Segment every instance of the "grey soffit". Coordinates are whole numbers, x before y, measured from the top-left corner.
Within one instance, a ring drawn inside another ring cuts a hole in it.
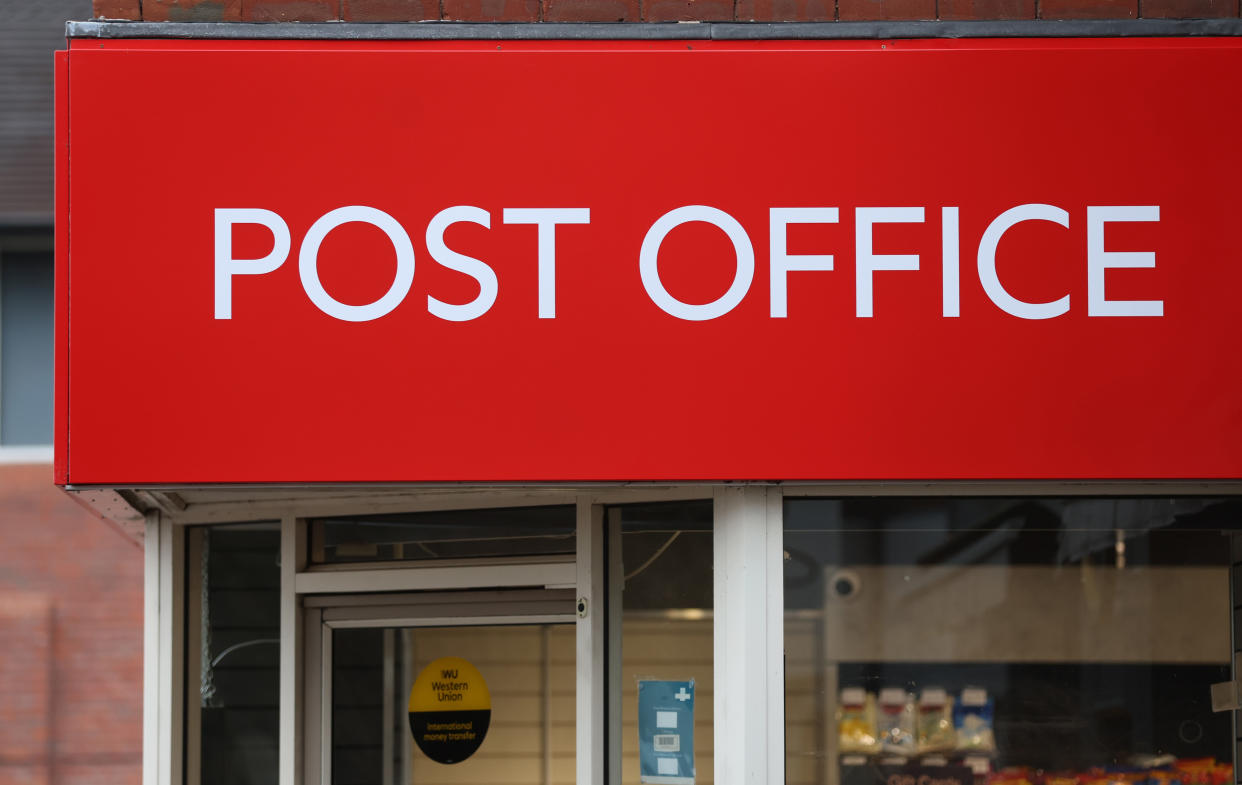
[[[97,38],[371,40],[796,40],[951,38],[992,38],[1242,36],[1242,18],[1225,19],[1180,20],[952,21],[784,23],[475,23],[441,22],[380,23],[177,23],[109,21],[69,22],[65,33],[71,38]]]
[[[53,211],[53,51],[65,47],[65,21],[91,14],[91,0],[0,0],[0,226],[50,222]]]

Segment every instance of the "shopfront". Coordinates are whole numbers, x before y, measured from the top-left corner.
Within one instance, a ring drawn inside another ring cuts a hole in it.
[[[1236,782],[1235,565],[1242,564],[1242,419],[1235,227],[1242,158],[1198,154],[1202,128],[1242,122],[1242,47],[1234,37],[747,40],[729,25],[529,39],[528,27],[447,39],[424,29],[338,25],[258,37],[250,26],[206,25],[182,39],[173,25],[72,24],[70,49],[59,61],[57,482],[145,539],[147,586],[144,782],[166,784],[497,785],[501,783],[707,785],[1221,785]]]

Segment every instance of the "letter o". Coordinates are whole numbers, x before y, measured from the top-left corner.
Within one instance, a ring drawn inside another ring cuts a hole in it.
[[[323,215],[308,230],[299,251],[299,272],[303,288],[312,302],[323,312],[337,319],[353,322],[370,321],[386,315],[399,305],[407,294],[413,282],[415,262],[411,241],[402,226],[392,217],[378,209],[357,205],[338,208]],[[397,258],[397,271],[390,289],[377,301],[364,305],[351,305],[339,302],[328,294],[320,281],[317,268],[317,258],[321,243],[329,232],[343,224],[352,222],[368,223],[382,230],[392,242]]]
[[[747,234],[739,222],[724,211],[709,206],[691,205],[675,209],[660,217],[647,232],[640,249],[640,273],[644,287],[654,303],[667,313],[683,320],[696,321],[710,320],[726,314],[739,304],[749,290],[754,274],[754,251]],[[734,246],[737,264],[734,280],[724,295],[715,301],[697,305],[682,302],[671,296],[662,284],[657,265],[659,248],[667,235],[674,227],[693,221],[709,223],[724,231]]]

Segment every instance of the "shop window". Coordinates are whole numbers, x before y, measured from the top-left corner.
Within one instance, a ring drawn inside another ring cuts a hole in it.
[[[368,562],[373,561],[428,561],[459,558],[574,555],[576,545],[576,516],[572,505],[459,511],[443,511],[323,518],[312,520],[310,531],[310,563]]]
[[[0,236],[0,446],[51,445],[52,437],[54,342],[53,294],[54,270],[49,237],[46,232],[10,233]]]
[[[1237,501],[1213,499],[989,498],[787,499],[784,505],[787,784],[877,785],[897,775],[932,776],[936,781],[1044,785],[1125,781],[1232,782],[1233,733],[1230,714],[1212,712],[1210,685],[1231,678],[1230,528],[1236,528],[1242,508]]]
[[[278,778],[280,535],[278,523],[196,528],[189,532],[188,603],[190,607],[187,654],[187,701],[188,781],[208,785],[272,785]]]
[[[713,567],[712,504],[711,500],[669,504],[630,505],[617,508],[610,520],[621,522],[622,617],[621,718],[622,783],[687,781],[707,785],[713,782]],[[660,709],[661,692],[685,696],[677,707],[691,703],[688,697],[693,692],[693,710],[676,715]],[[693,682],[693,689],[682,694],[682,685]]]

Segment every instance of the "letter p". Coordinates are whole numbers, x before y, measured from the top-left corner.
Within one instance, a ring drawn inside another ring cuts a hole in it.
[[[217,208],[215,212],[214,239],[215,320],[231,319],[231,280],[234,275],[259,275],[269,273],[280,267],[288,257],[291,245],[290,233],[287,225],[279,215],[272,211],[255,208]],[[261,224],[272,232],[274,239],[273,249],[268,255],[259,259],[240,260],[233,258],[232,242],[233,226],[240,223]]]

